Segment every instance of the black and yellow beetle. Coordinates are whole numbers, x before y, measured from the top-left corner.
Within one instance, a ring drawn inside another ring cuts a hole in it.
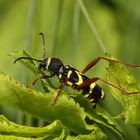
[[[54,101],[54,104],[65,86],[69,86],[76,90],[82,90],[82,95],[84,95],[92,104],[94,108],[95,108],[99,100],[104,98],[105,96],[104,92],[103,91],[95,82],[98,80],[99,80],[115,88],[119,89],[122,93],[129,94],[139,94],[140,92],[129,92],[126,90],[113,84],[106,81],[98,77],[96,77],[90,78],[85,75],[86,72],[94,66],[101,60],[106,60],[110,62],[120,63],[129,67],[136,68],[140,68],[140,66],[137,66],[131,65],[121,61],[111,59],[111,58],[102,57],[98,57],[93,60],[84,68],[82,72],[81,72],[74,68],[68,65],[64,65],[62,61],[59,58],[51,57],[46,58],[45,55],[45,46],[44,49],[44,53],[43,57],[45,57],[41,60],[35,59],[36,58],[26,57],[21,57],[17,58],[14,62],[15,64],[18,60],[25,59],[30,59],[39,62],[39,66],[38,67],[39,71],[43,71],[42,72],[47,70],[50,74],[51,75],[42,75],[42,76],[35,79],[32,84],[34,85],[38,79],[45,79],[50,78],[56,75],[58,77],[60,84],[60,89]],[[44,38],[43,33],[40,33],[40,36],[41,34],[43,38],[43,42],[44,42]]]

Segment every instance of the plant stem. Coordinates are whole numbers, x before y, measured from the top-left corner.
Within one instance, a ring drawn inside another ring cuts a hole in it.
[[[103,52],[104,53],[108,52],[107,51],[107,50],[104,45],[101,39],[101,38],[98,33],[95,26],[94,25],[89,14],[84,5],[82,1],[83,0],[78,0],[80,7],[89,25],[89,27],[90,27],[93,34],[96,38],[97,42],[98,42],[99,46]]]
[[[73,22],[72,31],[72,41],[73,45],[71,46],[73,46],[72,53],[72,57],[73,55],[72,60],[72,64],[74,65],[76,65],[76,59],[77,45],[77,39],[79,28],[79,21],[80,13],[80,9],[79,5],[77,1],[75,1],[74,10]],[[74,61],[74,64],[73,63]]]

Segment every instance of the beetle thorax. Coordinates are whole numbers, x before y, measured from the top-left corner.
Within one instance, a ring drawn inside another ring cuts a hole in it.
[[[58,74],[61,68],[64,66],[61,60],[57,58],[51,57],[50,56],[47,60],[47,62],[46,69],[50,72],[56,74]]]

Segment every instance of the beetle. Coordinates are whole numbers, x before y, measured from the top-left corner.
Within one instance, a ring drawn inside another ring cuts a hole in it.
[[[62,61],[58,58],[54,57],[45,57],[45,44],[43,32],[39,34],[42,36],[43,40],[44,51],[43,58],[39,60],[39,59],[34,58],[30,57],[20,57],[15,60],[14,63],[22,59],[33,60],[37,62],[39,62],[38,69],[38,70],[42,72],[47,71],[51,74],[50,75],[42,74],[41,72],[41,76],[36,78],[32,83],[33,86],[39,79],[46,79],[54,77],[52,76],[57,76],[59,80],[60,84],[60,89],[55,99],[54,98],[54,103],[56,102],[61,92],[65,86],[69,86],[73,88],[75,90],[82,90],[82,95],[84,95],[92,104],[93,108],[95,108],[99,100],[104,98],[105,96],[105,95],[101,87],[97,84],[96,83],[97,80],[99,80],[121,91],[122,93],[127,94],[139,94],[140,92],[129,92],[126,90],[113,84],[98,77],[89,78],[85,73],[97,64],[99,61],[104,60],[115,63],[119,63],[129,67],[132,68],[140,68],[140,66],[137,66],[126,63],[122,61],[116,60],[110,58],[104,57],[98,57],[92,60],[81,72],[69,65],[64,65]]]

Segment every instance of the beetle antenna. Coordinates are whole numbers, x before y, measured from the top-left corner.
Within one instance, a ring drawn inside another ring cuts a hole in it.
[[[45,40],[44,35],[41,31],[39,34],[42,38],[43,44],[43,56],[41,57],[45,58],[46,54],[45,45]]]
[[[17,58],[14,62],[15,63],[20,60],[23,59],[27,59],[34,60],[38,62],[42,62],[42,61],[34,58],[28,57],[21,57]]]

